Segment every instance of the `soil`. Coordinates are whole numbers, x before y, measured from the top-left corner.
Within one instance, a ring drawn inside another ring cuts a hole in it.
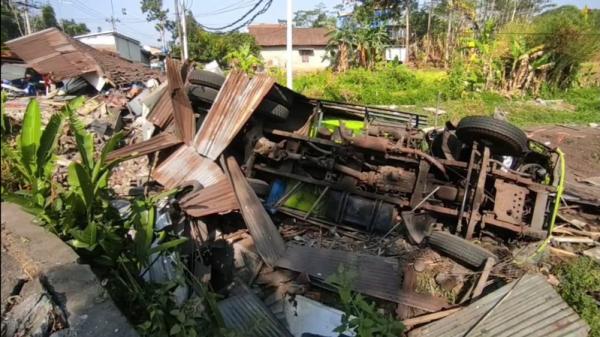
[[[528,136],[551,147],[559,147],[565,154],[567,170],[567,178],[566,193],[573,195],[593,203],[600,203],[600,185],[596,185],[583,181],[587,179],[596,178],[597,184],[600,179],[600,128],[582,127],[577,127],[562,125],[552,125],[527,129]]]

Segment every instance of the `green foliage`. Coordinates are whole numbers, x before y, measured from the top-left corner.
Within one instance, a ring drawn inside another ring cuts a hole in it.
[[[258,67],[263,64],[262,60],[258,57],[252,52],[250,44],[244,44],[238,49],[233,51],[226,55],[226,59],[229,63],[232,68],[240,70],[248,74],[254,74]]]
[[[355,271],[345,269],[343,265],[339,265],[337,273],[328,278],[327,282],[334,286],[338,292],[343,309],[345,313],[342,318],[342,325],[335,329],[336,332],[341,333],[348,331],[354,331],[360,337],[393,337],[400,336],[404,329],[404,325],[390,316],[379,313],[374,303],[368,303],[362,295],[353,292],[351,288],[354,279],[357,276]]]
[[[8,0],[1,0],[1,15],[2,29],[0,29],[0,41],[4,50],[4,43],[9,40],[16,38],[22,35],[24,30],[24,24],[23,20],[19,14],[19,12],[12,2]]]
[[[34,18],[34,26],[37,31],[53,27],[58,27],[58,23],[53,7],[49,5],[46,5],[41,7],[41,15]]]
[[[568,263],[564,263],[557,267],[556,271],[560,281],[558,290],[563,298],[590,326],[591,330],[589,336],[594,337],[600,336],[600,310],[594,297],[594,293],[600,292],[600,265],[589,258],[585,257],[580,257],[576,260]]]
[[[208,63],[214,60],[218,62],[221,67],[227,66],[229,61],[228,56],[237,52],[241,46],[249,46],[245,48],[249,49],[247,54],[259,58],[259,48],[254,38],[247,33],[232,32],[221,34],[208,32],[200,28],[193,19],[188,28],[188,39],[189,55],[192,60],[203,63]]]
[[[62,112],[53,115],[42,132],[40,107],[36,99],[31,99],[25,112],[21,132],[17,139],[17,147],[12,165],[23,179],[26,189],[17,192],[3,191],[3,199],[19,204],[28,211],[36,215],[49,223],[52,201],[52,176],[54,172],[54,155],[58,138],[62,130],[65,115],[69,109],[75,109],[82,105],[82,100],[71,101]]]
[[[294,18],[293,20],[296,27],[320,27],[335,28],[336,22],[336,18],[331,12],[327,10],[325,4],[321,2],[322,3],[317,4],[314,9],[310,10],[301,10],[294,12]]]
[[[87,23],[78,23],[74,21],[76,20],[70,19],[64,19],[62,20],[61,21],[61,25],[65,33],[71,36],[83,35],[84,34],[90,33],[90,31],[86,24]]]

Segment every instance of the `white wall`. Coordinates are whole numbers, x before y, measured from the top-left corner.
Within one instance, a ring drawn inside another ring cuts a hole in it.
[[[118,36],[116,36],[116,44],[117,50],[120,56],[134,62],[142,62],[141,48],[139,44],[134,43],[129,40],[121,38]]]
[[[117,51],[116,46],[115,40],[115,36],[111,34],[106,34],[104,35],[97,35],[86,37],[82,37],[78,38],[78,40],[95,48],[98,49]]]
[[[110,34],[102,34],[100,35],[95,35],[87,37],[80,37],[78,40],[91,46],[97,49],[108,50],[116,52],[123,58],[136,62],[142,62],[141,46],[129,40]]]
[[[329,60],[323,60],[323,58],[326,54],[324,46],[306,47],[293,47],[293,69],[296,70],[307,70],[305,71],[323,69],[329,66]],[[262,47],[260,52],[266,67],[278,67],[285,68],[287,60],[286,50],[286,46],[279,46],[277,47]],[[308,62],[303,62],[300,52],[301,49],[312,49],[314,54],[308,57]]]

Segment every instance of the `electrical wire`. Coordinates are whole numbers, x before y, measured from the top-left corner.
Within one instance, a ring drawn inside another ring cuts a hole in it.
[[[211,27],[203,25],[199,23],[198,24],[201,28],[208,30],[225,32],[223,31],[235,31],[245,26],[253,21],[258,16],[265,13],[270,7],[272,3],[272,0],[260,0],[247,12],[240,18],[229,24],[221,27]],[[264,2],[264,6],[250,17],[249,19],[245,20],[247,18]]]

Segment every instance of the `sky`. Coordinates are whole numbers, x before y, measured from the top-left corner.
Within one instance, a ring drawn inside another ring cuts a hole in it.
[[[74,19],[78,22],[84,22],[92,32],[97,32],[98,28],[102,31],[112,30],[111,25],[108,21],[111,15],[111,0],[98,0],[94,1],[82,0],[47,0],[38,2],[48,3],[54,7],[58,19]],[[221,26],[229,24],[238,19],[259,0],[184,0],[185,8],[190,8],[198,22],[206,26]],[[138,40],[143,44],[158,46],[158,34],[154,27],[154,23],[148,23],[140,10],[140,0],[112,0],[112,8],[114,8],[114,16],[121,21],[116,24],[116,31]],[[270,8],[263,14],[257,17],[253,23],[276,23],[278,19],[286,19],[286,0],[273,0]],[[293,11],[312,9],[319,3],[324,3],[329,10],[343,0],[293,0]],[[575,5],[582,8],[586,5],[591,8],[600,8],[600,0],[553,0],[556,5]],[[174,19],[174,0],[163,0],[164,6],[169,9],[169,18]]]

